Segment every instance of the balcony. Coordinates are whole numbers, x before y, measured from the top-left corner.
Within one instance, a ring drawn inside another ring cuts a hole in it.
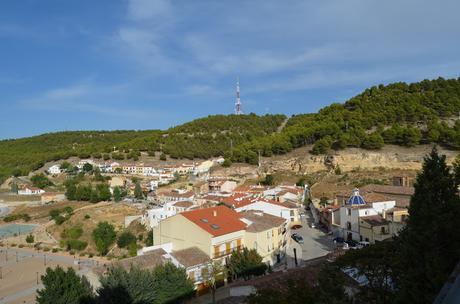
[[[243,250],[244,246],[240,245],[241,246],[235,247],[229,250],[225,250],[217,252],[214,252],[213,259],[215,259],[223,257],[230,255],[234,251],[239,251]]]

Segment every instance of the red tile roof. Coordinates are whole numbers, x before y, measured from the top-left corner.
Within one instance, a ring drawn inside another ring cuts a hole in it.
[[[240,221],[240,217],[238,213],[227,207],[223,206],[218,206],[210,208],[193,210],[184,212],[180,214],[195,224],[215,237],[242,230],[246,229],[246,224]]]

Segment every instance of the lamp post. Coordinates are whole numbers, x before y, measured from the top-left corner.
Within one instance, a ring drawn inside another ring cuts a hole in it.
[[[39,273],[37,270],[36,275],[36,283],[38,286],[39,282]]]

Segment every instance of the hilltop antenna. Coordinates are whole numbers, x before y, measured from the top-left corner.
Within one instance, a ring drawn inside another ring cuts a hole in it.
[[[236,98],[235,109],[235,113],[236,115],[240,115],[243,114],[241,104],[240,95],[239,78],[240,77],[237,77],[236,88]]]

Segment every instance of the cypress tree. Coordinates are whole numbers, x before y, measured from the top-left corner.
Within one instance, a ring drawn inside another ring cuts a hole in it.
[[[460,257],[460,229],[457,221],[460,214],[460,200],[457,194],[457,183],[454,174],[447,165],[445,155],[440,156],[434,147],[432,152],[424,159],[423,170],[418,176],[415,184],[415,192],[411,199],[408,222],[405,230],[401,233],[399,238],[400,258],[398,270],[395,274],[398,290],[398,302],[405,303],[431,303],[448,277]]]

